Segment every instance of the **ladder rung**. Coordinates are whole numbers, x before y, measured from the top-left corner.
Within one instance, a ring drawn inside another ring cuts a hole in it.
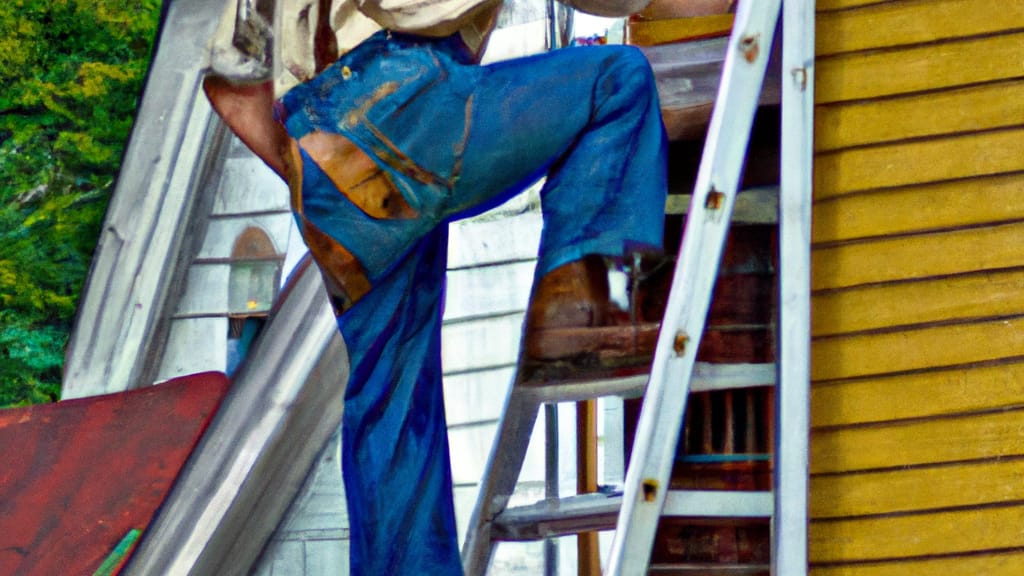
[[[778,220],[779,190],[778,186],[765,186],[746,189],[738,193],[735,199],[732,213],[731,222],[739,224],[777,224]],[[692,194],[677,194],[668,196],[666,203],[666,214],[685,215],[688,211],[692,198]]]
[[[774,507],[773,494],[769,491],[721,491],[699,490],[669,490],[662,512],[662,516],[716,518],[770,518]]]
[[[649,574],[668,576],[676,575],[683,576],[695,575],[704,576],[752,576],[767,573],[770,569],[769,564],[721,564],[707,563],[703,564],[691,563],[665,564],[652,564],[649,568]]]
[[[540,540],[545,538],[614,528],[622,502],[621,494],[610,495],[598,493],[593,493],[557,499],[546,499],[531,505],[506,509],[493,520],[492,536],[495,540],[514,541]]]
[[[641,397],[648,381],[648,374],[643,373],[624,377],[565,381],[553,380],[542,384],[526,383],[519,385],[518,393],[538,403],[573,402],[606,396]],[[776,363],[746,363],[724,364],[697,362],[694,368],[690,390],[694,392],[774,386],[776,378]]]
[[[614,529],[622,500],[621,493],[612,494],[593,493],[557,499],[546,499],[531,505],[506,509],[493,519],[492,535],[495,540],[510,541],[529,541],[593,531]],[[771,516],[773,507],[773,497],[771,492],[674,490],[668,492],[662,516],[704,518],[758,518]]]

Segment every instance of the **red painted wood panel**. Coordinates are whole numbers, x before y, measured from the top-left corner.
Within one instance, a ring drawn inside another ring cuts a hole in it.
[[[184,463],[202,435],[230,384],[221,373],[205,373],[171,380],[164,384],[121,393],[0,411],[0,575],[91,575],[131,529],[144,530],[168,493]]]

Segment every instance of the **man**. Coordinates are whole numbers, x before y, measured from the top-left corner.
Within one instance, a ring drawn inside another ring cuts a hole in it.
[[[640,52],[628,47],[597,47],[561,50],[487,66],[477,64],[500,7],[498,0],[286,0],[277,78],[254,82],[239,82],[240,58],[222,40],[215,43],[211,74],[203,85],[214,107],[243,142],[289,183],[295,215],[305,240],[324,277],[351,360],[344,412],[342,460],[351,526],[351,573],[359,575],[460,574],[441,383],[440,332],[448,221],[489,210],[546,174],[541,196],[545,223],[525,338],[527,362],[563,361],[583,355],[622,354],[618,311],[608,302],[607,263],[620,263],[634,251],[654,252],[661,243],[666,186],[664,134],[651,69]],[[643,6],[602,2],[590,8],[606,15],[625,15]],[[235,21],[233,6],[223,30]]]

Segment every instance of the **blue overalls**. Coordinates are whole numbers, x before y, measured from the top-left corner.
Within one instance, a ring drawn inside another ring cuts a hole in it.
[[[638,49],[617,46],[574,48],[478,67],[457,36],[436,40],[381,31],[348,53],[314,79],[289,91],[278,104],[279,115],[293,139],[318,131],[344,135],[384,170],[416,215],[409,218],[373,218],[349,200],[303,151],[300,217],[356,257],[372,288],[337,318],[350,353],[351,374],[346,392],[342,439],[342,461],[351,527],[350,567],[353,575],[453,575],[462,573],[457,545],[442,389],[440,336],[447,249],[447,222],[495,207],[546,174],[541,196],[544,220],[537,276],[590,253],[621,257],[628,245],[661,246],[666,188],[665,139],[651,69]]]

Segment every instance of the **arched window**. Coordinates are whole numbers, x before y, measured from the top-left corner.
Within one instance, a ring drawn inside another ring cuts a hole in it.
[[[283,260],[283,255],[277,253],[268,235],[258,227],[248,227],[238,236],[232,249],[228,293],[229,320],[227,362],[226,371],[230,376],[244,359],[251,344],[261,329],[277,294]]]
[[[229,285],[229,314],[233,316],[243,316],[266,315],[272,305],[279,284],[282,259],[281,255],[277,254],[270,239],[264,231],[256,227],[249,227],[244,230],[235,241],[231,256],[231,267]]]

